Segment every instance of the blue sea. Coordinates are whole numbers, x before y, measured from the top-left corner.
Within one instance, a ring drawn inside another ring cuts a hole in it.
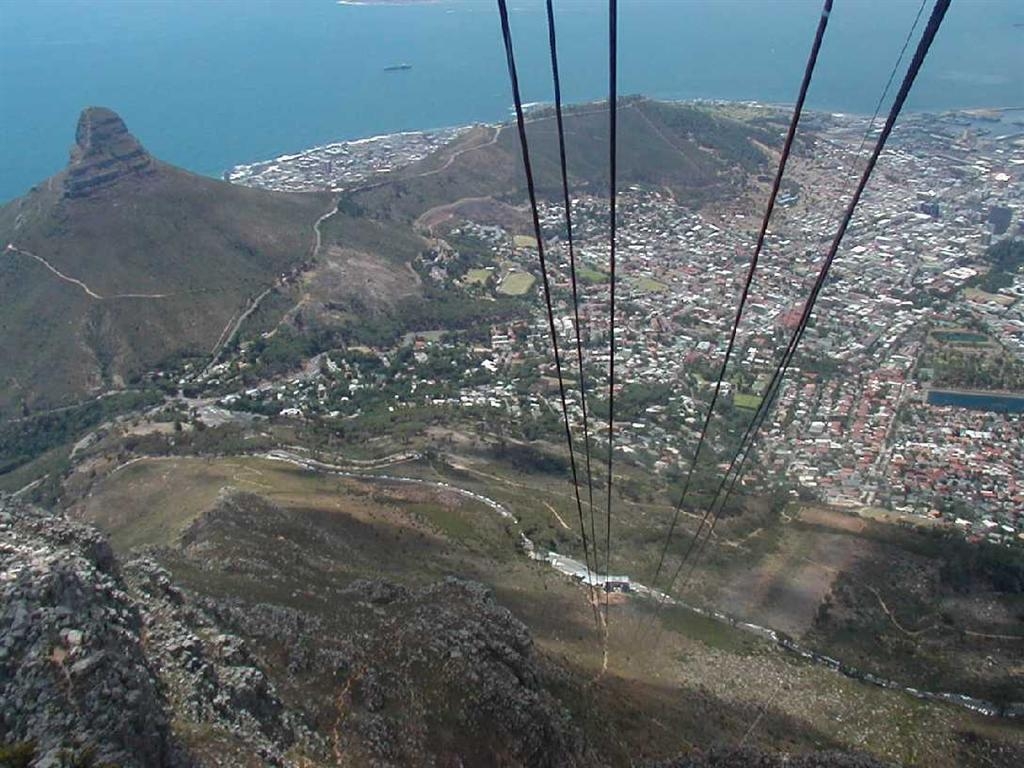
[[[80,108],[99,104],[117,110],[147,147],[163,159],[204,174],[218,175],[234,164],[269,158],[333,140],[507,118],[511,101],[494,0],[455,0],[387,5],[342,4],[329,0],[36,0],[32,2],[0,1],[0,201],[12,198],[64,166]],[[624,0],[620,1],[619,93],[642,93],[664,98],[752,99],[786,104],[793,101],[821,6],[820,0]],[[908,106],[917,110],[1024,105],[1024,3],[1019,0],[955,0]],[[837,0],[810,99],[812,107],[870,114],[920,4],[919,0]],[[557,0],[565,99],[572,101],[600,98],[607,88],[607,20],[604,0]],[[543,0],[510,0],[525,100],[548,101],[551,97]],[[412,70],[387,73],[385,66],[410,63]]]

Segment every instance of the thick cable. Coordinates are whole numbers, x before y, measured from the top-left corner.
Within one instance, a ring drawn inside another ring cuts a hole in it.
[[[820,269],[810,295],[805,303],[798,326],[792,335],[785,354],[776,369],[769,388],[750,424],[758,425],[750,432],[745,452],[742,444],[730,466],[735,465],[740,454],[744,452],[744,464],[770,404],[775,398],[812,314],[816,300],[827,279],[829,271],[865,188],[897,120],[926,56],[950,5],[951,0],[936,0],[935,5],[890,111],[885,124],[870,156]],[[700,547],[701,553],[710,538],[719,515],[728,500],[726,496],[713,519],[707,535]],[[678,566],[666,591],[670,591],[686,562],[685,558]],[[728,469],[719,486],[720,491],[729,475]],[[696,559],[687,573],[687,581],[692,574]],[[739,476],[737,472],[730,488],[734,488]]]
[[[613,486],[615,355],[616,289],[616,240],[617,120],[617,0],[609,0],[609,217],[609,341],[608,396],[608,431],[605,566],[605,579],[610,573],[611,541],[611,515]],[[605,626],[607,629],[610,595],[606,581],[605,586]]]
[[[575,342],[578,361],[578,376],[584,440],[590,528],[590,540],[596,545],[597,540],[595,528],[593,480],[591,460],[591,444],[588,420],[587,395],[579,303],[571,203],[568,180],[567,163],[559,69],[557,51],[556,26],[553,8],[553,0],[546,0],[550,52],[563,198],[571,283],[571,290],[575,329]],[[581,512],[580,526],[584,525]]]
[[[879,114],[901,64],[927,4],[927,0],[921,0],[920,4],[910,29],[905,37],[897,59],[892,68],[874,109],[871,119],[855,154],[859,155],[865,145],[876,120]]]
[[[871,117],[862,135],[854,156],[859,156],[874,128],[875,123],[901,64],[927,4],[927,0],[922,0],[910,28],[905,37],[900,51],[877,101]],[[745,464],[752,450],[752,444],[747,442],[752,431],[756,431],[764,419],[764,415],[759,420],[756,416],[750,420],[742,437],[736,454],[727,469],[724,478],[733,474],[720,509],[724,509],[735,488],[737,481],[742,475]],[[772,404],[771,400],[778,394],[776,369],[765,390],[765,397],[770,399],[764,413],[770,411]],[[839,207],[839,202],[846,194],[849,189],[849,182],[841,194],[837,196],[826,221],[833,218]],[[720,484],[711,503],[712,509],[720,497],[723,484]],[[740,460],[737,466],[737,456]]]
[[[927,0],[921,0],[920,4],[912,24],[905,37],[899,54],[891,69],[885,84],[881,92],[869,121],[862,135],[857,148],[853,154],[854,158],[859,157],[874,129],[876,121],[908,48],[910,42],[922,16]],[[840,201],[846,197],[853,180],[847,179],[841,192],[835,197],[829,213],[825,219],[826,222],[833,220],[840,207]]]
[[[799,123],[808,90],[811,82],[833,5],[833,0],[825,0],[820,16],[813,43],[805,69],[768,201],[764,212],[755,247],[736,309],[724,358],[720,367],[710,402],[701,429],[697,445],[688,467],[679,501],[675,506],[667,535],[653,576],[650,581],[650,587],[654,589],[661,574],[668,551],[683,508],[700,455],[705,442],[714,411],[734,348],[740,323],[766,237],[769,224],[780,189]],[[684,556],[684,560],[688,557],[708,521],[713,505],[709,505],[705,512]]]
[[[541,273],[548,322],[558,382],[567,445],[569,450],[572,479],[581,528],[581,533],[588,576],[592,574],[589,543],[583,520],[582,503],[574,448],[567,407],[567,401],[557,334],[554,318],[544,244],[543,234],[540,223],[536,193],[516,65],[508,15],[506,0],[497,0],[509,75],[512,89],[524,168]],[[591,594],[591,604],[594,610],[596,626],[600,627],[592,578],[588,578]],[[595,565],[597,553],[595,548]]]

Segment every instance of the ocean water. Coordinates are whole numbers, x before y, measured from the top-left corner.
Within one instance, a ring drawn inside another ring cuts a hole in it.
[[[0,201],[15,197],[65,164],[79,110],[88,104],[115,108],[145,145],[160,158],[204,174],[219,175],[232,164],[268,158],[338,139],[507,118],[511,101],[494,0],[457,0],[378,6],[340,4],[331,0],[0,0]],[[641,93],[664,98],[753,99],[784,104],[793,101],[821,5],[820,0],[621,0],[620,5],[619,87],[622,94]],[[1019,0],[955,0],[907,107],[918,110],[1024,105],[1024,3]],[[920,4],[919,0],[837,0],[809,100],[811,107],[850,112],[871,112]],[[564,96],[570,101],[600,98],[607,88],[607,21],[604,0],[557,0]],[[525,100],[544,101],[551,99],[543,0],[510,0]],[[410,63],[412,70],[387,73],[385,66]]]

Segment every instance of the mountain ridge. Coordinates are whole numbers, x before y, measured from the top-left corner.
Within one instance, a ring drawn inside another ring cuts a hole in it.
[[[81,112],[67,168],[0,209],[0,293],[6,300],[0,308],[0,354],[7,362],[0,385],[0,412],[18,407],[37,409],[56,406],[126,382],[171,357],[208,355],[232,320],[254,296],[275,284],[309,260],[315,247],[314,224],[332,202],[329,194],[283,194],[240,187],[184,171],[152,157],[112,110],[92,106]]]
[[[68,198],[89,196],[126,178],[140,178],[155,173],[153,158],[129,131],[119,115],[106,107],[88,107],[81,112],[75,135],[75,140],[64,180],[64,196]]]

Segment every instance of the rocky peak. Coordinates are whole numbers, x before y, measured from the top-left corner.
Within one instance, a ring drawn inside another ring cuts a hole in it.
[[[100,190],[115,185],[122,179],[146,176],[154,172],[153,159],[140,143],[128,130],[123,120],[112,110],[101,107],[90,107],[83,110],[80,116],[64,182],[65,197],[71,198],[91,196]]]
[[[130,768],[186,768],[190,762],[173,737],[159,680],[145,653],[142,612],[125,590],[121,572],[105,538],[97,530],[71,521],[61,514],[0,500],[0,744],[13,745],[37,768],[56,768],[63,765],[114,764]]]

